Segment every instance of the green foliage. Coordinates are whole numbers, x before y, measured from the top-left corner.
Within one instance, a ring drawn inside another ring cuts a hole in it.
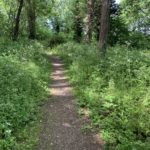
[[[107,55],[105,59],[100,60],[99,55],[96,49],[96,44],[90,45],[92,46],[73,43],[66,43],[68,44],[61,45],[57,47],[55,52],[64,58],[64,60],[68,68],[68,73],[74,86],[76,90],[76,94],[79,99],[79,104],[81,107],[85,107],[89,109],[91,118],[95,127],[99,128],[101,133],[103,137],[106,142],[106,149],[127,150],[139,150],[143,149],[148,150],[150,146],[150,117],[149,112],[150,102],[149,98],[150,92],[150,76],[149,51],[138,51],[134,49],[127,49],[126,47],[118,46],[108,49]]]
[[[133,0],[122,0],[121,7],[121,13],[120,17],[123,21],[125,25],[128,29],[130,34],[125,41],[126,41],[126,43],[132,47],[135,47],[141,49],[149,49],[150,38],[149,34],[150,32],[149,28],[150,22],[150,1],[148,0],[143,0],[145,1],[139,0],[138,2]]]
[[[25,149],[29,149],[33,146],[30,142],[30,147],[26,142],[30,136],[24,136],[25,140],[21,135],[27,133],[24,129],[30,125],[28,124],[33,124],[37,117],[39,106],[46,97],[48,92],[47,91],[47,85],[49,74],[49,64],[47,60],[44,56],[44,48],[40,43],[32,41],[31,42],[27,41],[19,41],[18,43],[14,43],[10,41],[5,41],[4,43],[1,39],[0,52],[0,110],[0,149],[4,149],[8,150],[13,149],[23,149],[17,147],[23,147]]]
[[[150,21],[150,0],[123,0],[120,6],[115,3],[115,0],[112,0],[110,12],[110,28],[108,38],[108,45],[116,47],[109,48],[105,59],[101,60],[97,51],[97,44],[87,45],[73,43],[69,43],[58,46],[56,52],[63,57],[67,65],[72,82],[75,86],[77,95],[79,98],[79,105],[82,107],[88,107],[94,126],[100,128],[104,139],[107,143],[107,149],[125,150],[134,149],[149,149],[150,145],[150,117],[149,113],[150,81],[150,65],[149,61],[150,57],[149,51],[150,47],[149,27]],[[38,41],[24,41],[12,42],[7,39],[11,37],[14,30],[19,0],[0,0],[0,78],[0,149],[8,150],[13,149],[17,150],[32,149],[33,142],[27,134],[31,131],[30,126],[34,127],[34,123],[37,118],[38,106],[45,97],[47,93],[46,89],[48,80],[49,64],[44,55],[44,48]],[[48,46],[53,47],[66,41],[74,38],[77,42],[82,42],[85,32],[85,27],[87,12],[87,1],[83,0],[51,0],[53,1],[45,0],[34,0],[35,4],[31,3],[32,7],[35,7],[36,12],[36,27],[37,39],[46,41]],[[99,41],[100,19],[101,4],[99,0],[95,0],[93,24],[93,41]],[[27,36],[29,31],[27,23],[28,22],[26,2],[25,0],[20,18],[19,37]],[[129,48],[121,46],[115,46],[116,44],[125,45]],[[33,127],[33,132],[37,129]]]
[[[52,31],[49,30],[48,27],[43,27],[43,25],[42,25],[38,27],[37,30],[37,39],[40,40],[48,40],[51,36],[53,34]]]
[[[127,45],[128,43],[130,47],[132,47],[140,49],[142,48],[143,49],[150,49],[150,44],[149,46],[150,40],[150,36],[148,35],[146,35],[140,32],[130,32],[130,36],[129,37]]]
[[[122,8],[122,15],[121,15],[125,21],[128,25],[131,25],[131,27],[134,31],[135,29],[139,31],[147,32],[149,31],[150,17],[149,10],[150,12],[150,1],[148,0],[143,0],[145,1],[139,0],[138,2],[134,0],[123,0],[121,4]]]
[[[80,0],[74,0],[72,4],[72,8],[73,20],[72,28],[74,33],[73,34],[73,39],[78,42],[81,42],[83,34],[83,28],[84,24],[83,23],[83,19],[85,16],[85,6],[86,6],[84,1],[82,0],[78,1]]]
[[[52,47],[56,46],[65,42],[65,36],[62,34],[52,34],[50,38],[49,39],[49,46]]]

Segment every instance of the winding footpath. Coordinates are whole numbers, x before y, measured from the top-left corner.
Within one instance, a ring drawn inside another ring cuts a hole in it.
[[[40,142],[38,148],[38,150],[102,150],[102,143],[97,137],[94,133],[83,133],[81,129],[83,124],[84,124],[84,119],[83,119],[78,115],[77,110],[77,106],[75,98],[73,95],[72,89],[67,78],[65,77],[64,72],[64,66],[60,59],[56,56],[51,56],[51,59],[53,66],[52,81],[50,87],[51,96],[48,101],[44,107],[44,112],[43,127],[42,132],[40,136]]]

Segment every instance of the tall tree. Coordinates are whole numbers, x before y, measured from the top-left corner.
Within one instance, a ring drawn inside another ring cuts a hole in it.
[[[27,10],[28,22],[29,37],[31,39],[35,39],[36,37],[36,13],[35,15],[36,4],[35,0],[26,0],[27,5],[26,3]]]
[[[121,15],[121,8],[119,4],[117,4],[115,0],[111,0],[110,17],[110,22],[109,20],[110,24],[109,26],[110,28],[108,38],[108,44],[111,46],[115,45],[117,43],[121,44],[125,44],[128,39],[129,34],[128,27],[129,26],[126,26],[124,21],[123,20],[120,15]]]
[[[100,34],[99,45],[101,54],[104,55],[105,55],[106,52],[107,40],[109,28],[109,24],[110,10],[110,2],[112,1],[108,0],[102,0],[101,16],[101,20],[100,23],[101,21]]]
[[[92,38],[93,26],[93,20],[94,8],[94,4],[95,0],[87,0],[87,17],[86,28],[86,32],[85,39],[88,44],[90,42]]]
[[[81,10],[80,1],[79,0],[75,0],[73,12],[74,17],[73,20],[73,25],[74,35],[74,39],[78,42],[80,42],[82,38],[83,26],[83,19],[81,15]]]
[[[13,40],[17,40],[19,32],[19,28],[20,20],[21,13],[23,6],[23,0],[18,0],[18,5],[19,3],[17,14],[15,20],[15,24],[13,36]]]
[[[144,32],[146,35],[149,34],[150,30],[150,0],[145,0],[141,1],[143,0],[138,1],[132,0],[124,0],[124,2],[123,0],[121,4],[122,8],[122,11],[121,15],[124,20],[129,27],[130,25],[130,30],[135,31]]]
[[[101,1],[99,0],[95,0],[94,7],[94,21],[93,30],[95,34],[94,34],[97,41],[99,41],[100,26],[100,21],[101,15],[100,11],[101,13]]]

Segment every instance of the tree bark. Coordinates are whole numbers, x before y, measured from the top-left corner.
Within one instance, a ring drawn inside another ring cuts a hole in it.
[[[85,41],[88,43],[90,43],[92,38],[93,26],[93,20],[94,8],[94,4],[95,0],[87,0],[87,17],[86,30]]]
[[[16,41],[18,39],[19,31],[20,18],[23,6],[23,0],[20,0],[18,1],[19,5],[16,18],[15,19],[15,25],[13,35],[13,40]]]
[[[36,37],[36,18],[35,11],[36,5],[35,0],[26,0],[27,4],[26,8],[27,7],[28,24],[29,35],[29,39],[35,39]]]
[[[107,42],[108,33],[109,29],[109,25],[110,11],[110,4],[111,0],[102,0],[101,16],[101,20],[100,23],[101,21],[100,32],[99,45],[100,51],[103,56],[105,56],[106,52]]]

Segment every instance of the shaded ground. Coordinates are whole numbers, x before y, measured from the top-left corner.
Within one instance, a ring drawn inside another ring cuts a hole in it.
[[[50,90],[52,95],[44,108],[43,130],[40,137],[40,142],[38,148],[38,150],[102,150],[101,145],[102,145],[100,140],[98,140],[97,136],[90,133],[83,133],[81,130],[84,120],[79,117],[77,113],[77,110],[76,101],[73,95],[71,86],[70,85],[67,79],[64,75],[63,63],[56,56],[52,56],[53,71],[52,78],[52,83],[50,87]]]

